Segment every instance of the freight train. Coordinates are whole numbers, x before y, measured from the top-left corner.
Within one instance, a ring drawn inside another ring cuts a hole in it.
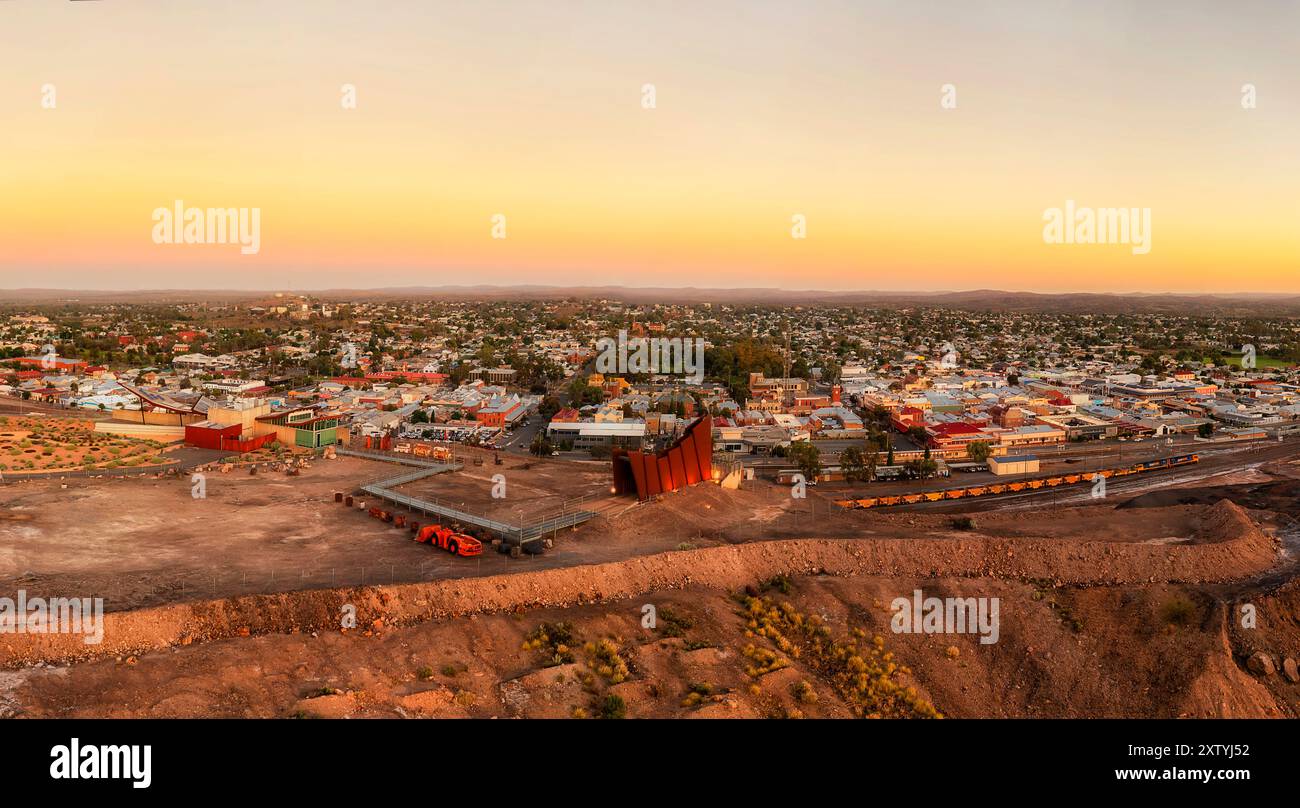
[[[1111,478],[1171,468],[1199,462],[1199,454],[1185,454],[1154,460],[1145,461],[1128,466],[1045,477],[1023,479],[943,490],[845,500],[837,500],[835,504],[847,508],[869,508],[959,499],[970,497],[1017,492],[1055,487],[1093,481],[1096,477]]]

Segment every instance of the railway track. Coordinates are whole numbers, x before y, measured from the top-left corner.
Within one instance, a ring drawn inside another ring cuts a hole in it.
[[[853,499],[834,500],[842,508],[863,509],[956,500],[991,495],[1037,491],[1075,485],[1083,482],[1094,483],[1099,480],[1126,477],[1131,475],[1166,470],[1198,463],[1200,459],[1198,454],[1193,453],[1144,461],[1124,466],[1097,470],[1010,480],[1004,483],[1000,482],[929,491]]]

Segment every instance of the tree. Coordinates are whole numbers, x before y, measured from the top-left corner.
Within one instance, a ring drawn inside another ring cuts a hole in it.
[[[855,446],[849,446],[841,453],[840,464],[845,480],[849,482],[857,482],[864,478],[865,462],[862,450]]]
[[[821,380],[824,384],[832,385],[837,384],[840,380],[842,370],[840,365],[833,361],[827,361],[822,365]]]
[[[868,481],[875,481],[876,471],[879,459],[878,453],[873,451],[864,453],[864,479]]]
[[[1202,438],[1209,438],[1214,432],[1214,425],[1208,421],[1199,425],[1197,430],[1198,436]]]
[[[428,413],[422,409],[417,409],[412,413],[411,420],[412,423],[429,423],[429,418]]]
[[[909,476],[924,480],[935,475],[938,469],[937,463],[934,459],[924,458],[926,459],[912,460],[907,462],[904,467]]]
[[[841,467],[846,480],[851,482],[864,481],[871,481],[874,477],[878,459],[876,452],[866,452],[856,446],[849,446],[841,455]]]
[[[561,409],[561,402],[556,396],[550,395],[546,395],[539,404],[539,413],[545,417],[549,418]]]
[[[529,450],[533,455],[540,456],[549,456],[553,450],[551,443],[546,437],[544,433],[539,432],[535,436],[530,445]]]
[[[604,391],[599,387],[589,385],[585,379],[575,377],[569,388],[572,406],[579,407],[589,404],[596,404],[604,401]]]
[[[797,441],[791,443],[786,455],[797,464],[796,465],[807,481],[815,480],[821,472],[820,452],[810,441]]]
[[[972,461],[982,463],[986,461],[990,452],[990,448],[987,441],[974,441],[967,445],[967,452]]]

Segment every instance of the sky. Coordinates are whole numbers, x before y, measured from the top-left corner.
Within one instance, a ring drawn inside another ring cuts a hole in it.
[[[1283,2],[916,2],[568,0],[191,2],[10,0],[0,3],[0,288],[294,290],[490,284],[674,286],[857,290],[1009,289],[1039,291],[1300,293],[1300,4]],[[245,255],[238,244],[159,243],[155,210],[185,207],[258,209],[258,250]],[[1044,217],[1067,206],[1150,210],[1149,250],[1130,243],[1048,243]]]

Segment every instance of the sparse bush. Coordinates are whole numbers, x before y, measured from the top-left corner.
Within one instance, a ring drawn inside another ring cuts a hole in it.
[[[1034,582],[1036,587],[1030,598],[1036,601],[1046,599],[1048,605],[1056,614],[1059,619],[1074,632],[1079,633],[1083,628],[1082,621],[1074,614],[1069,606],[1058,601],[1055,596],[1051,594],[1052,582],[1039,580]]]
[[[662,637],[683,637],[686,631],[694,626],[694,620],[688,616],[666,607],[658,610],[658,630]]]
[[[523,650],[537,652],[540,664],[545,668],[574,662],[571,645],[573,641],[572,627],[567,623],[559,622],[557,623],[543,623],[529,635],[523,646]]]
[[[789,602],[778,604],[766,597],[747,597],[743,599],[748,632],[763,637],[793,658],[805,657],[809,665],[820,673],[840,695],[858,717],[941,717],[940,713],[911,687],[900,684],[896,677],[910,672],[895,661],[892,653],[886,650],[883,636],[874,636],[869,643],[860,643],[864,635],[860,632],[851,632],[845,640],[836,640],[829,629],[816,615],[805,617]],[[745,671],[753,679],[791,663],[775,651],[750,643],[741,652],[751,663]],[[802,711],[793,709],[779,713],[785,717],[802,717]],[[801,686],[797,696],[804,692]]]
[[[626,704],[624,699],[620,696],[616,694],[607,694],[601,703],[600,708],[600,716],[604,719],[622,719],[626,717]]]
[[[806,680],[802,680],[793,686],[792,691],[793,695],[800,703],[807,704],[814,704],[818,701],[818,697],[812,685]]]
[[[614,641],[607,638],[594,643],[590,642],[585,645],[584,649],[595,672],[610,683],[617,684],[626,680],[629,670],[626,662],[620,654],[618,644]]]
[[[793,588],[792,582],[789,577],[785,575],[777,575],[765,583],[765,589],[775,589],[784,595],[789,595]]]

